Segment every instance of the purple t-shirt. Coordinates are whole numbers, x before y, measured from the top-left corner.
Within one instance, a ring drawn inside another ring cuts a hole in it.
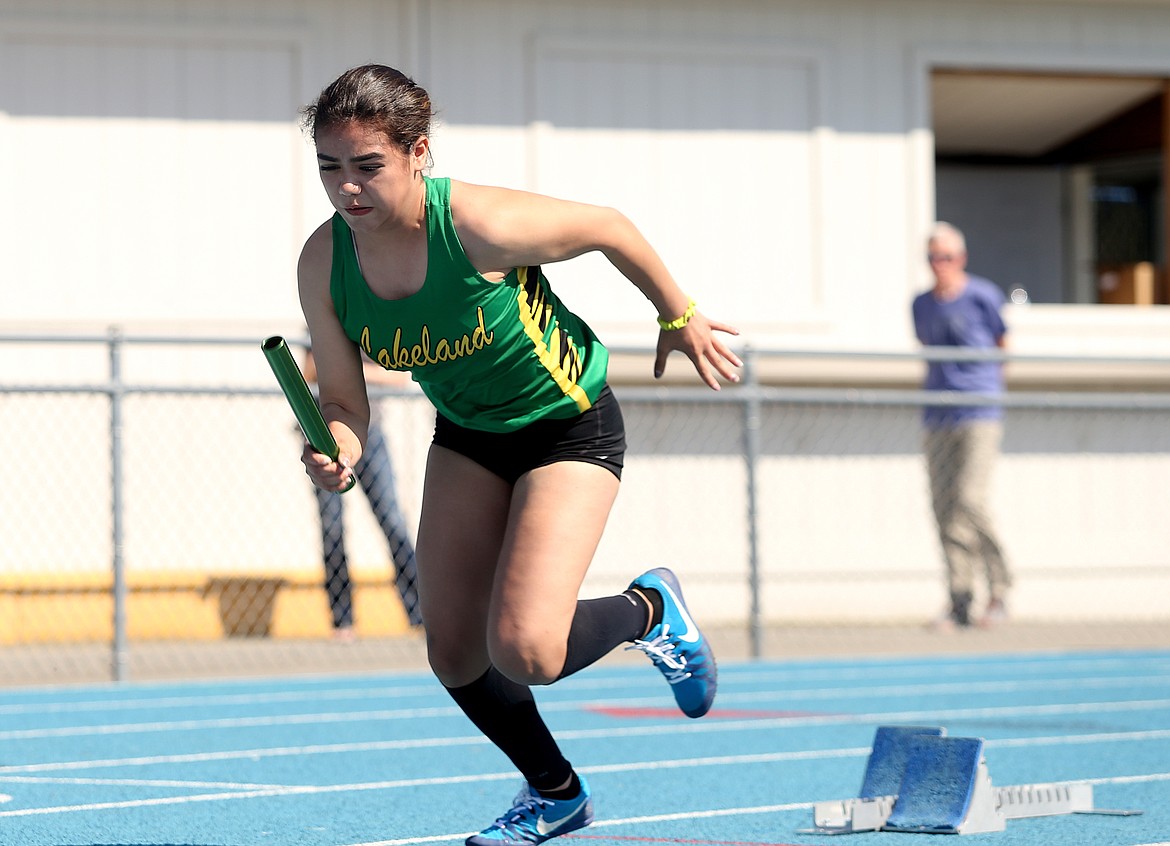
[[[939,301],[930,290],[914,298],[912,309],[915,330],[919,341],[925,346],[951,346],[993,350],[1007,330],[1001,312],[1005,299],[1001,290],[987,279],[969,274],[967,284],[958,297],[950,301]],[[1004,387],[1002,363],[988,361],[929,362],[924,387],[928,390],[1000,393]],[[1003,417],[1000,406],[928,406],[924,413],[924,423],[931,428],[952,426],[967,420]]]

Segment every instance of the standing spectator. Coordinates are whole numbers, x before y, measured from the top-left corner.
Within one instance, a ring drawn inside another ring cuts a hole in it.
[[[396,575],[396,585],[411,628],[421,627],[422,619],[416,586],[417,574],[414,549],[405,518],[398,504],[393,467],[375,404],[371,403],[371,415],[367,445],[355,468],[357,479],[388,541],[390,554]],[[352,592],[344,540],[343,501],[341,494],[314,486],[320,517],[326,589],[330,605],[335,640],[350,641],[354,638]],[[406,382],[405,376],[369,364],[365,367],[367,384],[397,385]],[[305,378],[311,382],[316,382],[316,364],[310,349],[305,358]]]
[[[1011,576],[987,507],[988,491],[1003,436],[1003,408],[995,405],[930,405],[924,411],[925,438],[924,442],[934,511],[947,570],[951,606],[937,625],[942,630],[976,623],[987,626],[1006,620],[1006,595],[1011,585]],[[967,254],[964,235],[951,224],[935,223],[928,240],[928,259],[935,281],[932,289],[917,296],[911,305],[917,339],[927,347],[1006,348],[1006,327],[1001,312],[1006,298],[994,283],[966,271]],[[928,363],[925,390],[970,392],[982,394],[1003,393],[1003,364],[998,361],[936,361]],[[987,581],[988,601],[981,618],[972,618],[974,590],[980,571]]]

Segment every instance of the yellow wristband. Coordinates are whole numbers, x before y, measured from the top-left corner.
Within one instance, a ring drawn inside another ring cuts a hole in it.
[[[694,300],[690,300],[686,310],[681,316],[670,321],[666,321],[659,317],[657,319],[658,324],[663,331],[671,331],[680,329],[686,326],[694,315],[696,311],[696,304]]]

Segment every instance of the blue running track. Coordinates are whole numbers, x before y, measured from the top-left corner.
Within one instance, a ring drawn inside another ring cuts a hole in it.
[[[929,835],[876,833],[829,837],[798,833],[812,824],[812,803],[857,796],[875,728],[884,724],[941,725],[952,735],[983,737],[994,785],[1089,780],[1099,807],[1144,810],[1143,816],[1064,816],[1009,821],[1006,832],[965,836],[962,845],[1170,846],[1170,651],[738,663],[721,667],[718,699],[708,717],[694,721],[677,714],[669,688],[652,666],[598,666],[537,693],[548,721],[593,788],[597,817],[594,826],[552,842],[566,846],[629,846],[678,843],[696,846],[782,846],[789,844],[922,845]],[[111,685],[0,690],[0,844],[11,846],[402,846],[458,843],[506,809],[520,782],[504,757],[482,739],[430,676],[399,674],[320,676],[206,683]]]

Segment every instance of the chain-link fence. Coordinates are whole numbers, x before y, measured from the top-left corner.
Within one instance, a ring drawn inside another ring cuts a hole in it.
[[[924,402],[998,403],[1006,407],[1002,452],[987,483],[989,508],[1014,583],[1007,600],[1014,619],[1107,622],[1166,620],[1170,581],[1166,491],[1170,473],[1170,361],[1012,358],[1012,373],[1053,365],[1063,375],[1041,376],[999,398],[924,394],[913,388],[924,356],[821,356],[841,365],[837,375],[793,380],[767,371],[768,361],[799,368],[799,356],[749,351],[746,383],[720,391],[614,383],[626,420],[629,449],[621,494],[584,590],[591,595],[624,589],[634,574],[665,563],[682,573],[694,611],[710,623],[744,627],[760,654],[759,629],[770,624],[929,622],[945,608],[944,560],[928,480],[921,415]],[[361,643],[417,651],[408,586],[401,577],[403,537],[412,541],[434,411],[414,390],[373,390],[395,478],[398,538],[360,490],[343,496],[348,607],[339,611],[335,565],[326,588],[329,547],[314,491],[299,466],[300,436],[254,340],[105,338],[0,338],[0,436],[8,447],[9,481],[0,494],[0,657],[86,674],[100,661],[114,678],[125,678],[130,657],[153,656],[155,674],[257,668],[239,663],[242,644],[261,647],[250,660],[294,669],[305,645],[329,643],[349,624]],[[866,367],[880,360],[897,370],[894,379],[876,379]],[[1070,380],[1069,373],[1088,375],[1073,392],[1040,387]],[[184,647],[217,644],[212,659]],[[987,589],[977,578],[975,602],[986,603]]]

